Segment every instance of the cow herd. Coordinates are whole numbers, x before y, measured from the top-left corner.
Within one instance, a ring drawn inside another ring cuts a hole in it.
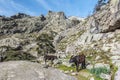
[[[70,56],[69,63],[74,63],[76,67],[76,71],[78,72],[79,70],[79,66],[81,63],[81,68],[84,69],[86,68],[86,64],[85,61],[86,63],[85,58],[86,58],[84,54],[80,54],[80,55],[73,56],[72,54],[71,58]],[[47,61],[51,61],[52,64],[55,59],[58,59],[58,57],[54,55],[44,55],[44,59],[45,63],[45,65]]]
[[[85,58],[86,58],[84,54],[80,54],[80,55],[73,56],[72,54],[71,58],[70,56],[69,63],[74,63],[76,67],[76,71],[79,71],[79,66],[81,63],[81,69],[85,69],[86,68],[86,64],[85,61],[86,63]],[[46,54],[44,56],[45,65],[47,61],[51,61],[52,65],[54,63],[52,62],[56,59],[57,59],[61,58],[54,55],[50,55]],[[3,57],[0,57],[0,62],[3,62]]]

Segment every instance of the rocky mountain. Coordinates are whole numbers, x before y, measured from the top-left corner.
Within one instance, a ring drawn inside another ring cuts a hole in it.
[[[120,49],[120,5],[120,0],[109,0],[109,2],[104,5],[102,5],[98,11],[97,11],[92,15],[86,18],[79,18],[74,16],[68,17],[65,16],[64,12],[55,12],[49,11],[47,15],[41,15],[37,17],[28,15],[23,13],[19,13],[10,17],[0,16],[0,61],[22,60],[37,61],[41,62],[42,56],[45,54],[54,54],[61,57],[62,61],[64,65],[69,66],[68,59],[70,55],[75,55],[80,54],[82,53],[86,55],[86,61],[89,65],[86,68],[91,70],[93,68],[97,69],[102,67],[102,69],[106,67],[111,71],[105,74],[104,72],[100,74],[99,75],[100,78],[109,80],[114,78],[115,75],[114,75],[117,70],[118,67],[120,67],[120,53],[119,55]],[[9,63],[2,63],[5,64],[12,64],[8,62]],[[64,79],[62,80],[66,80],[68,79]],[[90,79],[93,80],[93,78]]]
[[[58,12],[58,13],[50,11],[49,11],[47,15],[46,16],[42,15],[38,17],[35,17],[27,15],[23,13],[19,13],[10,17],[6,17],[2,16],[0,18],[0,29],[1,29],[0,33],[3,34],[8,34],[23,33],[29,33],[38,32],[42,30],[51,30],[57,32],[63,31],[64,30],[70,27],[74,26],[74,22],[66,18],[66,17],[63,12]]]
[[[59,70],[51,68],[46,69],[42,67],[43,66],[37,63],[33,63],[24,61],[9,61],[11,62],[6,62],[0,63],[0,69],[1,67],[0,74],[0,79],[3,80],[9,80],[7,79],[12,80],[76,80],[75,78],[62,73],[62,72],[59,71]]]
[[[61,48],[67,53],[73,53],[71,54],[78,52],[90,49],[94,49],[98,51],[101,50],[108,52],[107,56],[109,56],[112,60],[113,58],[113,63],[116,63],[114,64],[119,65],[119,61],[118,61],[120,56],[119,55],[119,47],[120,49],[119,42],[119,30],[120,32],[119,27],[120,29],[119,22],[120,18],[119,17],[119,0],[111,0],[105,5],[101,6],[100,10],[95,13],[87,18],[83,21],[78,24],[75,28],[71,28],[66,31],[62,32],[60,35],[60,36],[64,34],[62,33],[65,33],[65,38],[62,39],[58,44],[59,48],[62,44],[63,47]]]
[[[35,56],[37,57],[39,51],[40,53],[44,52],[39,50],[41,50],[39,46],[44,46],[38,43],[43,43],[42,36],[44,37],[44,40],[47,40],[48,44],[50,43],[51,45],[54,41],[54,37],[61,33],[61,32],[69,29],[70,28],[74,27],[78,24],[79,24],[81,20],[75,19],[68,19],[63,12],[55,12],[49,11],[47,15],[46,16],[42,15],[37,17],[31,16],[23,13],[19,13],[10,17],[0,16],[0,32],[1,38],[0,36],[1,42],[0,40],[1,45],[0,45],[3,49],[3,46],[8,47],[22,51],[30,53]],[[47,37],[49,39],[46,39]],[[46,34],[46,38],[45,36]],[[33,48],[35,49],[32,49]]]

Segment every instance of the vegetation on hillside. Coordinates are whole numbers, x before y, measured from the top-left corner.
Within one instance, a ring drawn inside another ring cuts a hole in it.
[[[94,13],[100,10],[101,6],[105,5],[108,0],[98,0],[96,5],[95,6],[93,13],[94,11]]]
[[[36,58],[30,54],[26,52],[20,51],[22,50],[17,50],[13,49],[10,47],[9,47],[4,46],[0,47],[1,48],[7,49],[7,51],[3,52],[0,53],[0,60],[1,62],[6,61],[10,61],[23,60],[27,60],[32,61],[30,60],[35,60]]]
[[[50,53],[55,53],[56,52],[55,48],[53,44],[53,35],[47,34],[48,33],[43,33],[39,35],[36,40],[38,41],[39,48],[38,49],[38,53],[42,55]]]

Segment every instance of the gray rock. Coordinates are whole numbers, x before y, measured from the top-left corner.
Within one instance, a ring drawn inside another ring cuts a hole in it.
[[[120,80],[120,67],[117,72],[115,74],[114,80]]]
[[[17,38],[13,37],[9,38],[1,39],[0,42],[0,47],[4,46],[8,47],[15,48],[15,49],[20,47],[21,45],[21,40]]]
[[[0,69],[1,67],[0,72],[0,80],[78,80],[73,77],[67,75],[63,73],[56,69],[50,68],[42,68],[44,67],[39,64],[30,62],[22,61],[9,61],[11,62],[6,62],[0,63]]]
[[[12,16],[9,18],[16,19],[28,17],[31,17],[28,15],[23,13],[19,13],[17,14]]]
[[[111,75],[102,73],[101,72],[100,76],[102,79],[107,80],[111,80]]]
[[[83,22],[78,25],[80,26],[84,26],[86,29],[87,30],[91,32],[91,33],[95,33],[96,35],[96,33],[105,32],[103,33],[107,32],[116,31],[114,30],[119,29],[119,24],[120,16],[119,17],[120,13],[119,9],[120,11],[119,7],[120,1],[118,0],[110,0],[109,3],[105,4],[107,5],[102,6],[102,9],[96,12],[96,13],[89,17]]]
[[[78,74],[76,72],[72,72],[71,75],[74,76]]]
[[[38,46],[36,42],[33,43],[29,44],[24,46],[23,49],[24,52],[27,52],[36,57],[40,57],[38,55],[38,51],[35,49],[39,47]]]
[[[33,17],[23,13],[19,13],[10,17],[7,18],[3,16],[1,16],[0,21],[0,34],[8,34],[23,33],[29,33],[38,32],[42,30],[47,30],[47,31],[51,30],[58,33],[59,32],[66,29],[67,28],[69,28],[75,25],[71,20],[67,19],[64,13],[62,12],[55,12],[49,11],[48,15],[46,16],[42,15],[38,17]]]
[[[90,80],[95,80],[94,77],[91,77]]]

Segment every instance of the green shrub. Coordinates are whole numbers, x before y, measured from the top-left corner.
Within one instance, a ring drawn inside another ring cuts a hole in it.
[[[55,48],[53,44],[53,36],[46,33],[43,33],[39,35],[36,39],[36,40],[38,43],[39,48],[37,49],[38,53],[44,55],[46,53],[55,53],[55,51],[56,53]]]
[[[98,77],[99,77],[101,73],[109,74],[110,72],[110,70],[105,67],[100,67],[98,68],[92,68],[90,71],[91,73]]]
[[[7,51],[4,53],[3,54],[4,59],[2,60],[5,61],[18,60],[32,60],[36,59],[36,58],[28,53],[27,53],[20,51],[14,51],[10,50],[12,51]]]
[[[97,80],[104,80],[102,78],[95,76],[94,79]]]
[[[53,36],[46,33],[43,33],[39,35],[36,39],[38,41],[44,42],[42,41],[46,42],[45,41],[53,40]]]

